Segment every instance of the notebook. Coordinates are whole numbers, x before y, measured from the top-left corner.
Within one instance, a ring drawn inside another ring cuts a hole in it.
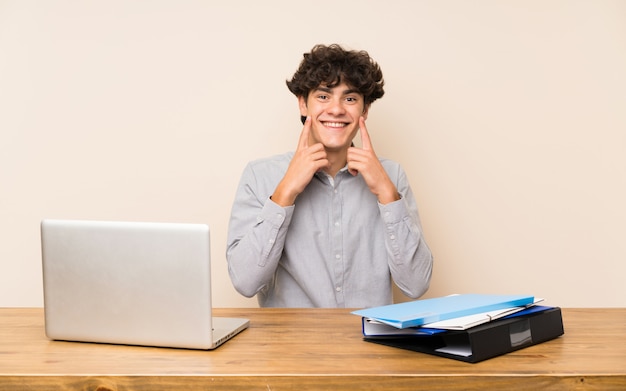
[[[44,295],[45,329],[48,338],[55,340],[213,350],[249,326],[249,319],[212,317],[210,258],[210,234],[208,225],[201,224],[58,220],[47,219],[41,222],[41,237]]]
[[[533,295],[504,295],[482,294],[456,294],[447,296],[427,299],[423,299],[353,311],[352,313],[364,317],[374,319],[382,323],[399,328],[415,327],[427,324],[486,312],[530,305],[536,300]]]

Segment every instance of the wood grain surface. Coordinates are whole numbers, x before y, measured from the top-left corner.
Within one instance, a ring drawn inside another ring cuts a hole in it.
[[[347,390],[393,389],[398,390],[461,390],[486,389],[529,390],[622,390],[626,389],[626,308],[563,309],[564,335],[554,340],[474,364],[363,342],[359,318],[346,309],[215,309],[217,316],[248,317],[251,321],[250,327],[214,351],[205,351],[54,341],[45,337],[43,308],[2,308],[0,312],[0,390],[173,390],[316,390],[320,389]]]

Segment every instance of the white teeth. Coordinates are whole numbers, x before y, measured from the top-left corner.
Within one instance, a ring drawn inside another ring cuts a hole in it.
[[[324,125],[328,127],[344,127],[345,125],[344,123],[332,122],[325,122]]]

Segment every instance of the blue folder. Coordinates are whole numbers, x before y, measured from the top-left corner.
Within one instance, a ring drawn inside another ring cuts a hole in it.
[[[416,327],[425,324],[479,313],[520,306],[525,306],[534,302],[534,296],[522,295],[499,295],[477,294],[462,294],[435,298],[418,300],[407,302],[353,311],[353,314],[372,319],[399,328]]]

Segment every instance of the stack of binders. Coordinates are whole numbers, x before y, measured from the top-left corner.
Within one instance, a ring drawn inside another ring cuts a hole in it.
[[[556,338],[564,334],[561,312],[560,308],[537,305],[543,300],[528,295],[504,295],[462,294],[414,301],[354,311],[353,314],[362,316],[362,329],[364,340],[398,348],[406,349],[472,363],[478,362]]]

